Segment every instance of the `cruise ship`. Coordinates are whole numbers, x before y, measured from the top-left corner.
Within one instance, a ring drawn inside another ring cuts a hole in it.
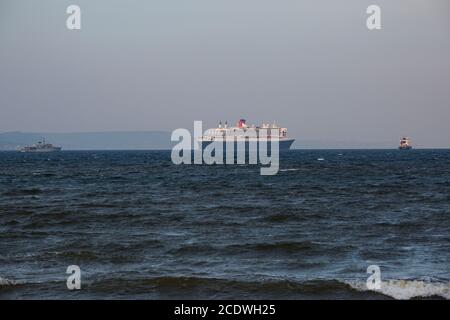
[[[39,141],[35,144],[28,146],[20,147],[19,146],[18,151],[26,153],[41,153],[56,152],[61,151],[62,148],[49,143],[46,143],[45,139],[41,139],[43,140]]]
[[[278,137],[279,145],[279,150],[289,150],[295,139],[287,137],[287,128],[280,127],[274,123],[271,125],[268,123],[264,123],[260,126],[248,126],[245,119],[240,119],[235,126],[228,126],[227,121],[223,125],[220,121],[218,127],[206,130],[205,134],[199,138],[199,142],[201,142],[202,148],[215,141],[226,141],[229,139],[233,139],[236,143],[241,142],[245,142],[246,150],[250,150],[254,141],[256,146],[258,142],[267,144],[276,137]]]
[[[410,139],[407,137],[402,137],[402,139],[400,141],[399,149],[402,150],[408,150],[412,149],[411,142],[410,144]]]

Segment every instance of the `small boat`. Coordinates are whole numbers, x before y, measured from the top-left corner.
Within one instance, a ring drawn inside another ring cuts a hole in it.
[[[402,137],[401,141],[400,139],[400,144],[398,148],[401,150],[408,150],[412,149],[411,142],[410,144],[410,139],[407,137]]]
[[[28,146],[20,147],[17,149],[19,152],[28,153],[41,153],[56,152],[61,151],[61,147],[54,146],[54,145],[50,143],[46,143],[45,139],[41,139],[43,140],[39,141],[35,144]]]

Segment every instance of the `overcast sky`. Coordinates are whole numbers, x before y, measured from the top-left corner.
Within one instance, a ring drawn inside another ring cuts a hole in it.
[[[0,0],[0,131],[34,131],[57,132],[123,130],[172,130],[179,127],[192,128],[193,120],[204,120],[207,127],[215,126],[219,120],[233,122],[242,117],[253,123],[275,120],[288,128],[289,135],[299,139],[339,141],[369,141],[396,145],[401,135],[409,135],[419,147],[450,147],[450,0],[444,0],[212,0],[158,0],[152,1],[66,0]],[[382,8],[382,31],[369,31],[366,27],[366,7],[376,3]],[[66,7],[77,3],[82,9],[82,31],[69,31],[66,27]]]

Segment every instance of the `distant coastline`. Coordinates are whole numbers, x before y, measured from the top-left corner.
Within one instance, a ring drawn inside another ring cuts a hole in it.
[[[169,132],[157,131],[110,131],[108,132],[91,132],[57,133],[33,132],[35,133],[21,132],[12,132],[0,133],[0,150],[15,150],[17,146],[22,146],[34,143],[40,139],[44,138],[48,141],[56,145],[63,147],[63,150],[145,150],[149,149],[162,150],[171,148]]]

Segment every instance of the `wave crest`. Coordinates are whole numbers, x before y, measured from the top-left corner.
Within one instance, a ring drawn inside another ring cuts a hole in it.
[[[20,282],[18,281],[8,279],[0,277],[0,286],[12,286],[20,284]]]
[[[346,282],[350,287],[360,292],[369,291],[377,292],[395,299],[404,300],[415,298],[437,297],[441,297],[446,299],[450,299],[450,282],[445,283],[443,282],[436,282],[420,280],[388,280],[386,281],[381,281],[381,285],[380,289],[373,289],[375,290],[368,289],[365,282],[360,282],[350,281]]]

